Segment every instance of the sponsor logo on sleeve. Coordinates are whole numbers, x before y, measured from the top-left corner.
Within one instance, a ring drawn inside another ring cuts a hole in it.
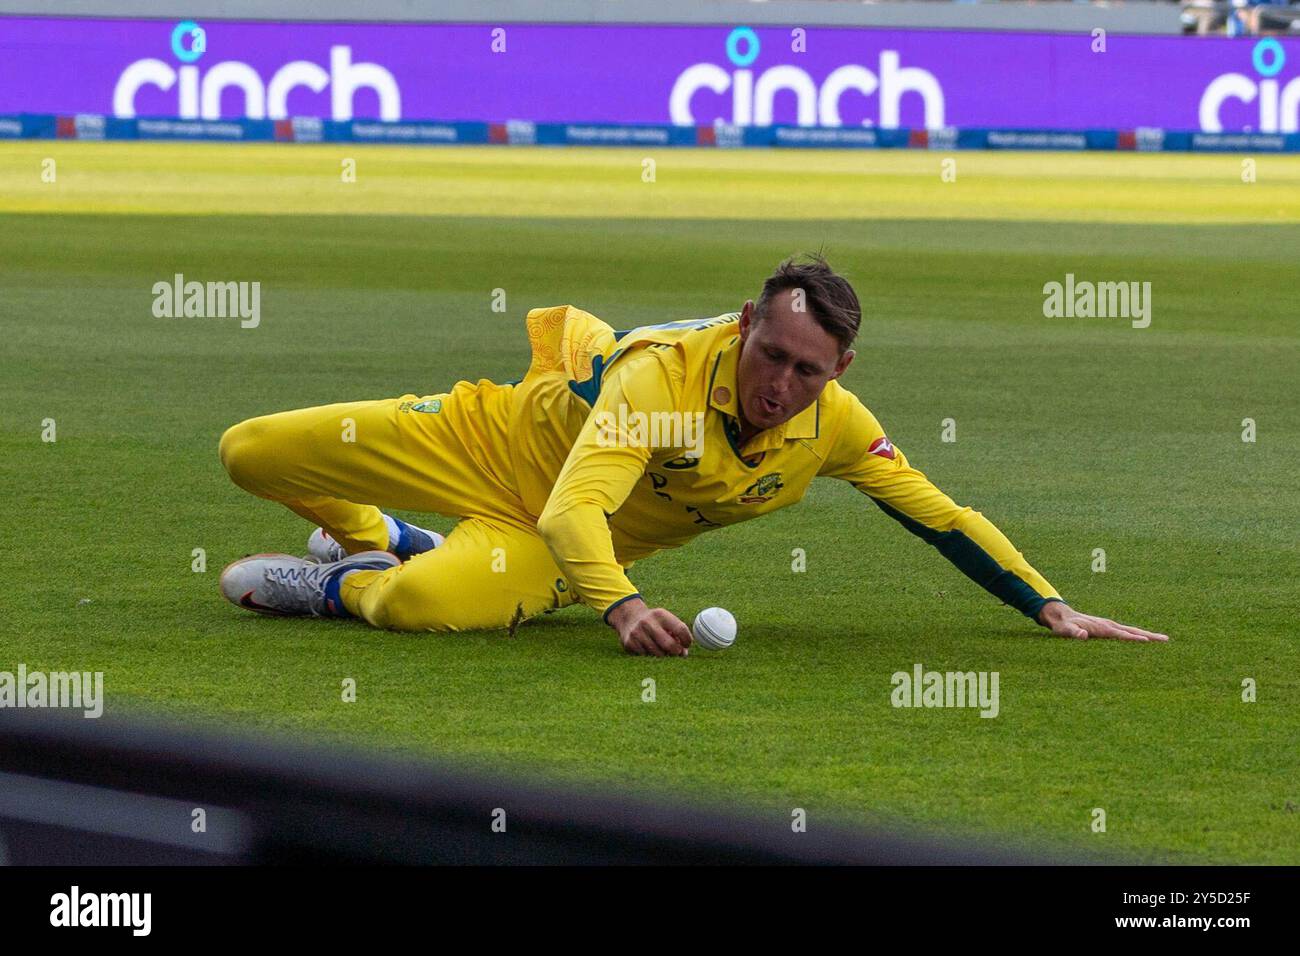
[[[875,455],[891,460],[895,460],[896,452],[894,447],[887,437],[883,436],[874,441],[869,448],[868,453]]]

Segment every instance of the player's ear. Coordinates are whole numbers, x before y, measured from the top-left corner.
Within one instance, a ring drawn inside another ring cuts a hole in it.
[[[838,361],[834,372],[831,378],[836,379],[840,377],[849,366],[855,355],[855,351],[851,349],[845,351]]]
[[[740,313],[739,322],[739,329],[740,337],[742,341],[746,339],[752,325],[754,304],[752,300],[747,300],[744,304]]]

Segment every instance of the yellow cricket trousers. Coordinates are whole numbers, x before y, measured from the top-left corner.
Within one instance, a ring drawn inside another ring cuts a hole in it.
[[[254,418],[229,428],[220,439],[220,459],[235,483],[252,494],[281,503],[329,533],[350,552],[389,548],[388,535],[381,508],[428,512],[461,519],[440,546],[387,571],[357,571],[345,577],[340,593],[349,612],[378,627],[410,631],[451,631],[496,628],[575,602],[571,591],[512,486],[507,427],[513,386],[460,381],[449,393],[320,406]]]

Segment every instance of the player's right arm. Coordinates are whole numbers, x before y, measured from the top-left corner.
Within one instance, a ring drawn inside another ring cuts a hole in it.
[[[1052,586],[1027,561],[998,528],[976,510],[958,506],[920,472],[909,465],[905,456],[889,442],[878,422],[853,394],[841,391],[845,410],[844,427],[819,473],[846,479],[917,536],[933,545],[960,570],[994,596],[1060,636],[1079,639],[1095,637],[1145,642],[1165,642],[1169,636],[1076,611],[1063,601]]]
[[[584,425],[565,462],[538,521],[538,530],[580,601],[597,610],[619,634],[623,648],[633,654],[684,656],[691,643],[690,629],[667,610],[647,606],[617,560],[608,522],[642,478],[653,451],[645,435],[636,434],[637,416],[676,411],[681,384],[658,355],[648,352],[627,357],[604,381]]]

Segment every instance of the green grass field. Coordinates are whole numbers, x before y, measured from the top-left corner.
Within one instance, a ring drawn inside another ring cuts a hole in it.
[[[958,182],[941,183],[938,154],[105,144],[45,142],[0,145],[0,523],[6,567],[0,669],[104,670],[109,710],[436,755],[465,765],[784,815],[805,807],[811,820],[911,826],[1150,862],[1300,863],[1300,676],[1297,672],[1300,368],[1295,261],[1300,242],[1300,159],[1259,157],[1258,183],[1242,183],[1240,156],[957,154]],[[429,636],[380,632],[349,623],[260,619],[226,605],[215,587],[222,564],[255,550],[302,551],[309,527],[290,513],[235,489],[216,460],[217,437],[236,420],[288,407],[443,390],[460,378],[516,379],[528,362],[521,318],[529,307],[572,302],[621,327],[736,310],[785,254],[820,247],[855,283],[866,313],[857,360],[846,377],[902,450],[946,492],[990,516],[1075,607],[1171,634],[1167,646],[1057,640],[992,599],[849,487],[820,481],[801,505],[638,564],[633,576],[647,597],[687,618],[715,603],[734,611],[742,631],[734,649],[659,661],[626,657],[594,613],[577,607],[505,633]],[[1000,672],[1001,715],[890,707],[891,673],[924,668]],[[179,271],[189,278],[262,282],[261,321],[153,318],[151,285]],[[1065,277],[1152,282],[1153,323],[1043,317],[1043,284]],[[341,158],[356,158],[358,182],[340,183]],[[341,703],[340,683],[358,681],[358,702]],[[806,550],[807,572],[791,572],[791,549]],[[207,573],[191,571],[193,548],[206,549]],[[43,158],[56,159],[57,182],[41,182]],[[643,678],[657,681],[657,702],[641,702]],[[508,312],[492,312],[492,289],[506,290]],[[1106,833],[1090,831],[1095,807],[1107,811]],[[655,183],[641,181],[645,155],[657,160]],[[1243,678],[1257,682],[1258,701],[1242,702]],[[55,419],[57,442],[42,442],[42,420]],[[946,418],[956,420],[957,442],[940,441]],[[1106,550],[1107,572],[1091,571],[1095,548]],[[1244,418],[1257,422],[1257,441],[1242,442]]]

